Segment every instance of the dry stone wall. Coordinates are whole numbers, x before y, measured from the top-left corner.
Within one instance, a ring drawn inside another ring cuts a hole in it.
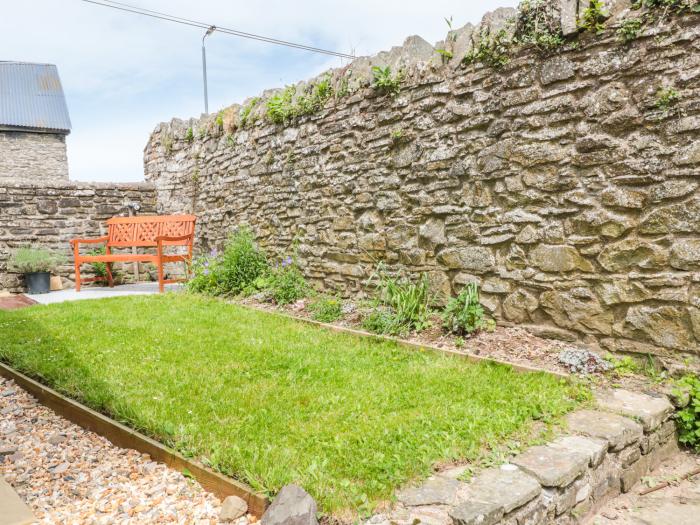
[[[68,264],[61,268],[60,276],[73,279],[73,268],[69,241],[73,238],[97,237],[106,234],[104,221],[112,216],[128,214],[128,204],[139,203],[141,214],[155,214],[155,194],[152,186],[146,183],[134,184],[109,184],[72,182],[33,184],[13,182],[0,185],[0,290],[6,289],[15,292],[24,291],[21,276],[7,271],[7,261],[13,249],[21,246],[32,245],[42,246],[65,254]]]
[[[22,131],[0,131],[0,183],[4,180],[20,180],[26,182],[49,182],[68,181],[68,167],[66,147],[66,136],[62,134],[26,132]]]
[[[496,34],[515,13],[510,9],[490,13],[477,28],[469,25],[447,36],[452,60],[415,36],[401,48],[356,62],[345,68],[341,95],[328,100],[320,111],[276,125],[263,118],[269,94],[203,119],[159,124],[145,149],[145,177],[155,185],[159,212],[192,211],[198,215],[197,241],[201,250],[219,246],[237,225],[249,224],[268,253],[279,257],[296,247],[304,273],[320,288],[351,294],[360,291],[378,260],[414,275],[425,271],[441,296],[456,294],[466,282],[479,281],[485,305],[501,323],[516,323],[542,335],[582,341],[612,350],[669,355],[700,352],[700,16],[689,11],[644,28],[636,38],[624,44],[616,32],[631,15],[629,2],[612,2],[604,33],[575,33],[580,2],[554,2],[548,16],[565,29],[566,43],[547,53],[526,45],[509,49],[509,62],[498,69],[477,62],[466,67],[459,61],[469,49],[479,49],[480,34]],[[397,97],[383,95],[366,81],[371,64],[389,65],[405,75]]]

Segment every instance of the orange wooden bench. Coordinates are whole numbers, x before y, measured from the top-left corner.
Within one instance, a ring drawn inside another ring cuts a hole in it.
[[[172,215],[170,216],[150,216],[116,217],[107,220],[108,236],[91,239],[74,239],[70,241],[73,248],[75,267],[75,283],[76,291],[80,291],[81,283],[102,280],[108,281],[110,287],[114,286],[111,268],[111,262],[150,262],[156,265],[158,273],[159,291],[163,293],[165,284],[183,281],[180,279],[164,280],[163,264],[171,262],[184,262],[188,267],[191,262],[196,217],[192,215]],[[96,277],[81,280],[80,267],[83,263],[106,263],[106,277]],[[81,244],[104,244],[106,253],[102,255],[80,255],[79,250]],[[156,247],[156,254],[124,253],[111,253],[112,248],[128,248],[131,247]],[[170,255],[164,253],[165,246],[187,246],[186,254]]]

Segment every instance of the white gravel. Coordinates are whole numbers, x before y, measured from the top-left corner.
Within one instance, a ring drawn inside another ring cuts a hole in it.
[[[219,523],[220,501],[213,495],[204,491],[198,483],[134,450],[118,448],[105,439],[71,423],[35,401],[29,394],[10,381],[0,378],[0,473],[30,507],[41,524],[154,524],[169,523],[201,525]],[[256,519],[249,515],[236,520],[235,525],[247,525]]]

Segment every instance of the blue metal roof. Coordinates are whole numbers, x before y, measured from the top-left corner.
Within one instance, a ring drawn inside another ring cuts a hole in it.
[[[63,91],[56,66],[51,64],[42,64],[15,62],[0,62],[0,129],[25,129],[29,131],[43,131],[69,133],[71,129],[71,124]]]

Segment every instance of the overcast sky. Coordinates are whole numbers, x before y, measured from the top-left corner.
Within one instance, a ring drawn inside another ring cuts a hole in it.
[[[68,140],[69,169],[72,180],[133,181],[143,180],[142,152],[150,133],[159,121],[196,116],[203,112],[200,30],[194,28],[113,10],[74,0],[0,0],[0,60],[30,61],[56,64],[64,87],[73,128]],[[122,0],[127,3],[217,25],[344,52],[367,55],[401,44],[405,37],[416,33],[432,43],[444,38],[447,28],[444,18],[453,16],[455,27],[479,21],[485,12],[504,6],[515,6],[518,0],[350,0],[338,3],[326,0],[246,0]],[[302,80],[341,64],[339,59],[214,33],[207,41],[210,112],[272,88]]]

